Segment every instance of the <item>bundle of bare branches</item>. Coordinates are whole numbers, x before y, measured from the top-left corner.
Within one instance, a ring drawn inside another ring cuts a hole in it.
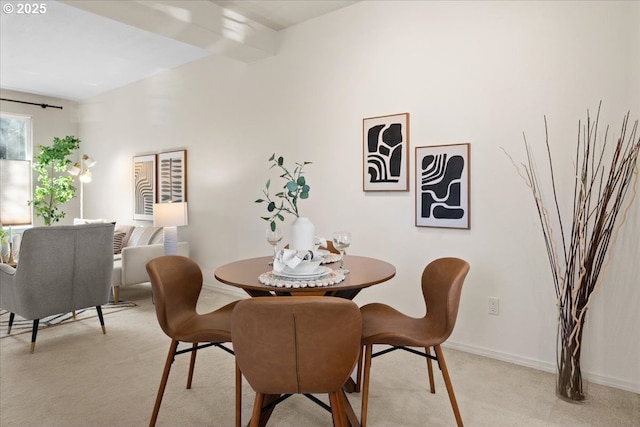
[[[592,294],[600,284],[598,279],[608,261],[607,252],[610,245],[614,243],[618,232],[636,195],[638,157],[640,150],[640,139],[637,135],[638,120],[628,129],[629,113],[624,117],[620,135],[615,145],[611,146],[608,142],[609,127],[607,126],[602,142],[598,142],[599,105],[596,119],[592,120],[587,110],[587,125],[579,123],[578,138],[575,161],[575,174],[572,215],[570,222],[563,221],[559,204],[547,125],[545,116],[545,134],[554,212],[549,210],[542,194],[542,189],[531,150],[525,136],[524,140],[528,163],[523,165],[525,179],[533,194],[541,224],[554,282],[559,311],[558,338],[558,370],[557,393],[559,397],[573,401],[579,401],[585,398],[580,362],[583,326]],[[565,235],[565,223],[571,231]]]

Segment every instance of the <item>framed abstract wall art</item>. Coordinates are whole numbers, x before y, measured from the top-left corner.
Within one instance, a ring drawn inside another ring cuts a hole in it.
[[[153,207],[155,202],[156,178],[156,154],[151,155],[133,156],[133,205],[134,211],[133,220],[153,220]]]
[[[393,115],[382,116],[363,119],[363,191],[409,191],[409,113],[402,113]]]
[[[186,150],[177,150],[179,151],[165,152],[158,154],[158,203],[171,202],[187,202],[186,183],[187,175]]]
[[[470,229],[470,143],[459,144],[419,147],[415,147],[415,175],[416,201],[415,206],[416,226],[453,228]]]

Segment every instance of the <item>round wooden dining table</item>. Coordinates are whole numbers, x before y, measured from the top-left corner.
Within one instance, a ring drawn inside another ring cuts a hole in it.
[[[334,296],[352,299],[364,288],[388,281],[396,275],[396,269],[392,264],[378,259],[352,255],[346,255],[344,259],[344,267],[349,269],[350,273],[345,276],[345,280],[339,283],[323,287],[289,288],[281,288],[260,283],[258,276],[273,269],[269,264],[273,257],[262,257],[246,259],[230,263],[217,268],[214,273],[215,278],[221,282],[242,289],[252,296],[274,296],[297,295]],[[339,266],[339,262],[322,265],[335,269]]]
[[[322,287],[290,288],[283,288],[262,284],[258,279],[261,274],[272,271],[270,263],[273,259],[271,256],[246,259],[229,263],[217,268],[214,273],[215,278],[220,282],[242,289],[252,297],[267,296],[288,296],[292,295],[305,296],[331,296],[352,299],[364,288],[385,282],[393,278],[397,271],[392,264],[378,259],[360,256],[346,255],[344,259],[344,267],[350,271],[342,282]],[[275,405],[283,398],[278,395],[268,395],[265,399],[263,408],[258,425],[265,426]],[[352,427],[359,427],[360,423],[348,400],[345,398],[345,410],[348,420],[348,424]],[[358,377],[355,381],[350,377],[345,384],[345,389],[349,392],[359,391],[360,378],[358,373]],[[339,266],[339,262],[322,265],[336,270]],[[320,404],[318,400],[309,395],[306,396]]]

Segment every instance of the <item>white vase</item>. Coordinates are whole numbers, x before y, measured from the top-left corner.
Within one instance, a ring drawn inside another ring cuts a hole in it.
[[[314,246],[315,228],[312,222],[307,217],[298,217],[292,222],[290,230],[290,237],[289,248],[296,250],[313,250]]]

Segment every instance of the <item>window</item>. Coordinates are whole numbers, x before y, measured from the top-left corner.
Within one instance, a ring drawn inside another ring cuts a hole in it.
[[[32,170],[30,161],[32,149],[31,126],[31,117],[2,113],[0,117],[0,225],[30,225],[32,221],[32,210],[28,203],[31,198],[32,190]]]
[[[28,160],[27,153],[30,143],[30,130],[31,119],[27,116],[22,116],[3,114],[0,117],[0,159],[15,160]]]

